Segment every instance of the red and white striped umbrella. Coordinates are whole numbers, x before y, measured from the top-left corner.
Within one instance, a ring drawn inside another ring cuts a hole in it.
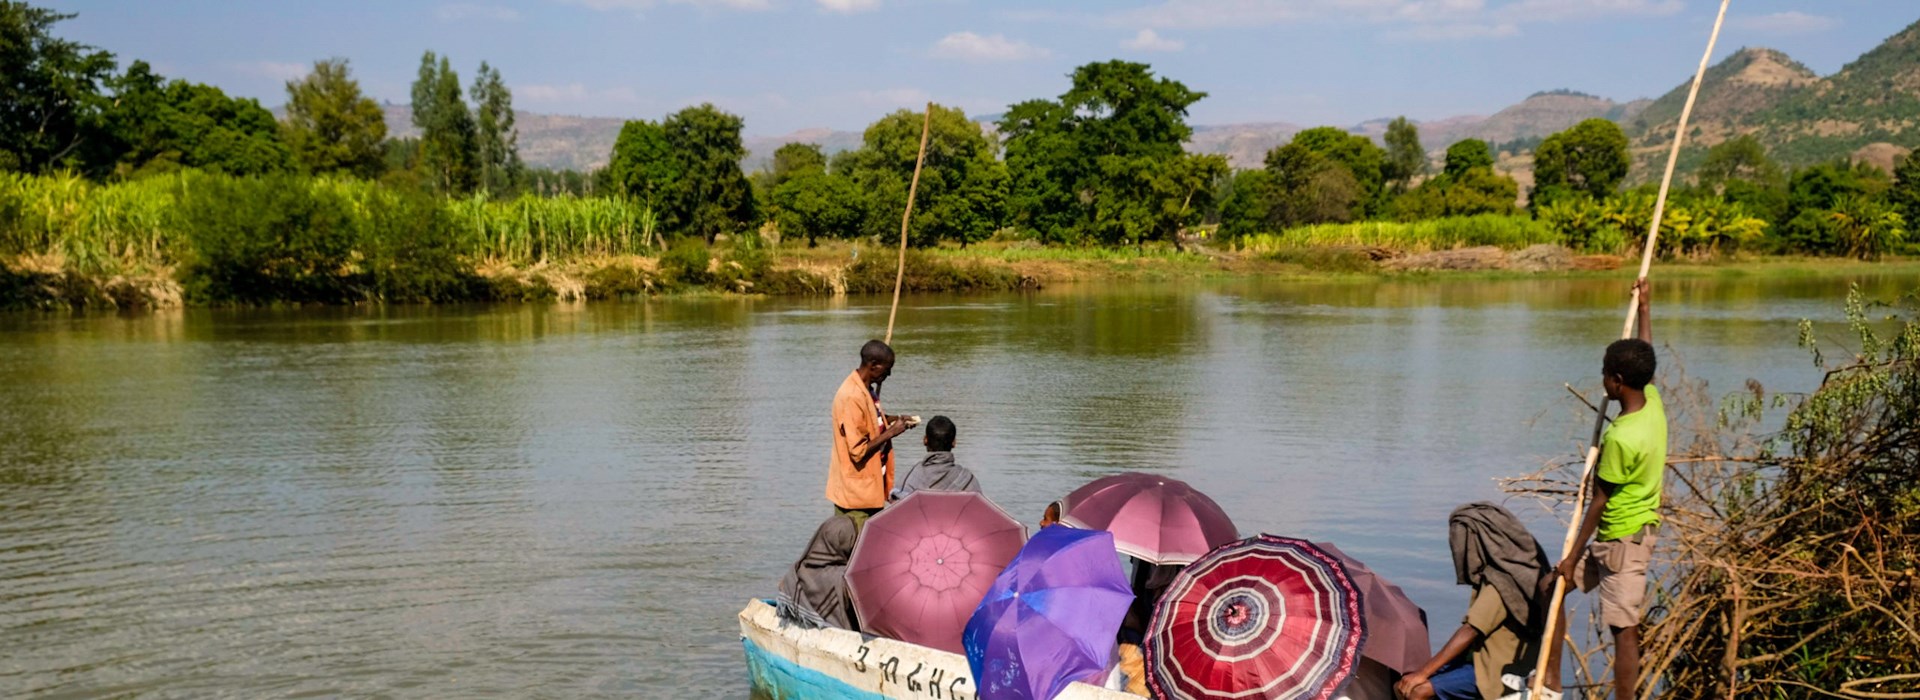
[[[1149,681],[1157,698],[1328,700],[1358,666],[1366,635],[1361,594],[1339,558],[1303,540],[1263,535],[1224,545],[1200,558],[1176,577],[1155,609],[1145,647]]]

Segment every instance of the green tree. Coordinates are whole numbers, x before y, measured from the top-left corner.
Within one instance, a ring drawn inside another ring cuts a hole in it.
[[[1475,168],[1493,168],[1495,161],[1490,146],[1486,141],[1478,139],[1466,139],[1449,146],[1445,155],[1443,172],[1448,175],[1459,176]]]
[[[1888,193],[1890,202],[1899,208],[1909,226],[1920,225],[1920,150],[1916,150],[1903,158],[1897,166],[1894,175],[1895,181]]]
[[[446,58],[429,51],[423,55],[416,79],[412,86],[412,123],[421,130],[420,153],[421,164],[430,172],[434,186],[442,191],[456,193],[469,191],[474,187],[476,152],[476,129],[473,117],[462,95],[459,78]]]
[[[1457,173],[1444,173],[1423,183],[1394,202],[1394,215],[1403,222],[1445,217],[1487,214],[1514,214],[1517,208],[1518,185],[1512,178],[1496,173],[1490,167],[1480,166]]]
[[[983,129],[960,109],[934,105],[927,150],[908,234],[910,244],[924,247],[946,240],[964,245],[990,237],[1004,220],[1008,177],[1006,166],[996,158],[996,146]],[[858,190],[868,196],[864,233],[891,241],[898,233],[918,152],[924,114],[902,109],[870,125],[863,134],[863,147],[846,161],[846,173]]]
[[[782,236],[800,236],[806,239],[809,247],[816,245],[818,238],[851,236],[857,234],[866,218],[864,207],[866,201],[849,178],[839,174],[830,174],[823,170],[803,169],[794,173],[773,188],[771,197],[775,212],[774,217]]]
[[[1602,118],[1594,118],[1583,121],[1570,129],[1550,136],[1541,143],[1535,154],[1535,186],[1531,200],[1544,203],[1557,197],[1582,194],[1599,199],[1612,195],[1626,176],[1631,164],[1628,139],[1616,123]]]
[[[291,167],[290,153],[281,139],[281,129],[271,113],[250,98],[231,98],[215,87],[178,80],[166,81],[142,61],[135,61],[124,74],[112,80],[116,100],[99,116],[96,143],[95,172],[125,175],[189,167],[240,175],[256,175],[287,170]]]
[[[478,170],[476,176],[479,186],[489,192],[503,193],[511,190],[525,170],[517,150],[517,135],[511,93],[497,70],[483,61],[480,65],[470,91],[475,117],[475,143],[474,154]]]
[[[112,54],[56,37],[50,32],[54,24],[75,17],[11,0],[0,0],[0,171],[15,170],[37,173],[71,164],[88,137],[88,126],[105,102],[98,89],[115,68]]]
[[[1269,230],[1276,231],[1305,224],[1350,222],[1361,214],[1367,197],[1365,185],[1356,179],[1350,168],[1296,141],[1276,148],[1267,153],[1265,163],[1269,178]]]
[[[1425,174],[1428,168],[1427,155],[1420,141],[1418,127],[1402,115],[1389,122],[1384,138],[1387,148],[1385,171],[1386,179],[1395,194],[1407,191],[1412,185],[1413,180]]]
[[[1179,82],[1155,76],[1147,64],[1111,61],[1082,65],[1071,74],[1071,86],[1057,101],[1035,100],[1013,105],[999,124],[1007,149],[1006,167],[1016,174],[1011,197],[1013,223],[1032,229],[1045,241],[1093,240],[1111,244],[1171,233],[1146,214],[1163,208],[1156,200],[1155,180],[1173,175],[1186,166],[1170,163],[1183,157],[1182,145],[1193,133],[1185,121],[1189,107],[1206,95]]]
[[[809,173],[825,173],[827,169],[827,159],[819,145],[810,143],[792,142],[780,146],[774,153],[771,165],[772,183],[776,187],[790,178]]]
[[[387,132],[383,111],[374,100],[363,95],[357,81],[351,78],[347,59],[337,58],[316,62],[311,73],[300,79],[287,82],[287,115],[284,127],[288,144],[299,167],[307,173],[346,173],[365,178],[379,177],[385,166],[383,145]]]
[[[1220,198],[1219,214],[1221,235],[1229,239],[1270,232],[1275,220],[1271,209],[1276,199],[1272,177],[1269,171],[1262,169],[1237,170],[1228,181],[1225,192]]]
[[[1733,181],[1744,181],[1758,183],[1772,183],[1782,180],[1782,173],[1767,155],[1765,147],[1751,135],[1743,135],[1716,145],[1709,149],[1703,162],[1696,173],[1699,186],[1716,194],[1724,192],[1726,184]]]
[[[672,158],[678,162],[678,176],[663,219],[683,233],[702,236],[710,245],[720,233],[733,231],[745,226],[755,211],[749,184],[740,167],[740,160],[747,154],[740,136],[744,123],[740,117],[721,111],[710,103],[684,109],[667,117],[660,125]]]
[[[667,133],[659,123],[645,120],[632,120],[624,123],[616,139],[606,170],[611,184],[619,193],[634,197],[647,207],[659,212],[667,208],[675,187],[683,172],[682,163],[668,141]]]
[[[1362,188],[1357,210],[1343,220],[1361,218],[1378,210],[1384,202],[1386,174],[1388,167],[1387,152],[1365,137],[1334,127],[1317,127],[1297,133],[1291,142],[1319,156],[1329,163],[1346,169],[1348,173]]]

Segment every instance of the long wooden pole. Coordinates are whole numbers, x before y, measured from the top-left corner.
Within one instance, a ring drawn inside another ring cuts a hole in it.
[[[1647,280],[1656,250],[1659,232],[1671,184],[1687,131],[1688,123],[1724,21],[1731,0],[1722,0],[1705,50],[1699,64],[1679,119],[1659,190],[1639,269],[1638,280]],[[1608,416],[1604,406],[1598,412],[1576,494],[1575,506],[1563,544],[1562,559],[1571,554],[1585,519],[1586,501],[1594,467],[1600,454],[1600,440]],[[1556,577],[1529,697],[1540,698],[1553,649],[1563,641],[1554,637],[1556,623],[1562,611],[1567,581]],[[1637,283],[1631,294],[1621,338],[1633,337],[1639,302],[1639,287]]]
[[[884,342],[890,344],[892,336],[904,279],[904,268],[910,219],[917,190],[917,185],[924,162],[930,134],[930,124],[934,103],[928,102],[923,120],[923,129],[902,222],[900,238],[898,265],[892,303]]]

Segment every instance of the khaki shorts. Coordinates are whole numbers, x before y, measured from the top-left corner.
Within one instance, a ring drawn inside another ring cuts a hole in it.
[[[1595,541],[1586,550],[1586,554],[1575,567],[1574,577],[1583,593],[1598,589],[1603,623],[1614,628],[1634,627],[1641,623],[1646,592],[1647,570],[1656,538],[1653,525],[1641,531],[1640,542],[1634,542],[1632,537],[1610,541]]]

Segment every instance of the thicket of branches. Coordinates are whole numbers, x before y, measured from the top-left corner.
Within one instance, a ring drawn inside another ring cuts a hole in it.
[[[1920,324],[1915,295],[1895,304],[1866,304],[1856,293],[1849,295],[1844,359],[1823,350],[1810,322],[1801,322],[1800,344],[1811,353],[1822,383],[1810,394],[1771,395],[1757,382],[1715,404],[1704,383],[1688,379],[1683,371],[1668,370],[1662,382],[1672,433],[1662,530],[1650,579],[1650,608],[1643,632],[1643,694],[1677,697],[1718,697],[1891,699],[1920,697],[1920,469]],[[1534,497],[1565,514],[1581,464],[1575,460],[1505,483],[1509,491]],[[1579,682],[1604,693],[1606,644],[1594,624],[1573,655]],[[1783,421],[1766,418],[1780,409],[1787,412]]]

